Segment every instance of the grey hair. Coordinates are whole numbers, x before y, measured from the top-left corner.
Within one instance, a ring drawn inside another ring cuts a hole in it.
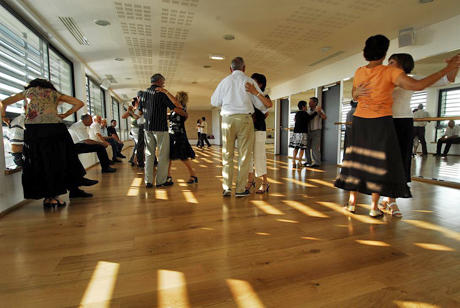
[[[160,80],[165,80],[165,77],[159,73],[154,74],[151,78],[151,83],[155,83],[159,81]]]
[[[232,70],[243,70],[243,68],[245,65],[244,61],[242,57],[235,57],[231,62],[231,66]]]
[[[423,109],[424,105],[423,107],[423,104],[419,104],[418,107],[418,109]]]

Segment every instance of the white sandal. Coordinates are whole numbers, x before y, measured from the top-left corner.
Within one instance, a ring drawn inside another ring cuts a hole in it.
[[[382,212],[386,211],[389,206],[389,201],[381,201],[380,203],[379,201],[378,208],[378,209],[382,211]]]
[[[355,212],[356,205],[351,205],[347,202],[345,205],[345,209],[350,212],[352,213],[356,213]]]
[[[395,217],[400,218],[403,216],[402,213],[397,206],[398,205],[394,202],[390,204],[389,205],[390,214]],[[395,208],[396,206],[396,210]]]
[[[370,216],[374,218],[382,216],[384,214],[381,210],[377,209],[378,210],[371,209],[369,213],[369,217]]]

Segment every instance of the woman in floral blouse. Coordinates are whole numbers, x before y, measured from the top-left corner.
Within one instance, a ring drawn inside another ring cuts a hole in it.
[[[25,199],[39,199],[44,198],[44,207],[65,206],[65,202],[60,201],[57,196],[66,193],[68,189],[76,188],[86,172],[81,164],[75,151],[71,137],[64,123],[63,119],[73,114],[85,104],[76,98],[59,93],[50,81],[43,79],[34,79],[25,87],[25,91],[7,98],[1,102],[2,117],[6,117],[6,107],[24,99],[25,119],[24,154],[25,160],[23,170],[22,181]],[[64,102],[72,105],[72,108],[63,114],[58,114],[58,105]]]

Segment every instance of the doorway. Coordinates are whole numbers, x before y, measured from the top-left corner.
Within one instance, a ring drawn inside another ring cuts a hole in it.
[[[322,93],[322,107],[328,118],[323,122],[322,137],[322,147],[321,151],[322,155],[322,160],[330,164],[337,164],[339,147],[339,136],[338,132],[337,127],[334,123],[340,119],[340,83],[326,88],[323,88]]]
[[[288,150],[289,128],[289,99],[285,98],[280,100],[280,149],[279,154],[282,155],[288,155]]]

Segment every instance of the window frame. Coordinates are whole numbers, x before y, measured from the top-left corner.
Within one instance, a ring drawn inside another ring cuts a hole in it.
[[[443,103],[443,98],[442,100],[443,93],[451,91],[456,91],[460,90],[460,86],[454,86],[454,87],[439,89],[438,94],[438,105],[437,116],[439,117],[443,117],[442,113]],[[435,140],[439,139],[438,138],[438,134],[440,133],[440,130],[445,129],[447,126],[447,121],[445,120],[443,121],[436,121],[435,134]],[[446,122],[446,125],[442,125],[442,122]]]

